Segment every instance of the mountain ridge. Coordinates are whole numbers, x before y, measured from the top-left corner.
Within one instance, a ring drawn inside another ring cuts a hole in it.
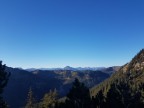
[[[78,67],[74,68],[76,67],[67,66],[63,68],[32,68],[22,69],[30,72],[38,70],[64,70],[77,71],[83,71],[88,70],[95,71],[99,70],[100,71],[112,73],[118,70],[121,66],[117,66],[107,67]]]
[[[136,108],[137,105],[139,105],[139,108],[143,108],[144,106],[144,64],[143,66],[144,60],[144,49],[142,49],[131,61],[123,66],[115,73],[109,78],[104,81],[97,86],[91,88],[90,90],[91,96],[96,98],[97,97],[101,94],[104,96],[101,100],[103,103],[103,104],[107,104],[111,107],[109,108],[115,108],[116,103],[120,105],[116,107],[121,108],[121,107],[126,108]],[[102,103],[100,106],[102,107]],[[110,100],[112,101],[109,101]]]
[[[27,94],[30,87],[31,87],[33,91],[37,98],[37,100],[41,99],[45,93],[47,93],[50,89],[54,89],[56,88],[59,93],[59,96],[62,97],[66,95],[70,88],[75,78],[78,78],[81,82],[85,83],[88,87],[92,87],[93,85],[98,84],[110,76],[109,74],[99,71],[79,71],[61,70],[47,70],[49,71],[43,70],[38,70],[30,72],[16,68],[12,68],[8,67],[6,69],[7,72],[11,72],[11,74],[8,85],[7,86],[4,91],[4,97],[5,99],[11,107],[12,108],[18,108],[25,105],[26,100],[27,98]],[[14,94],[17,93],[17,95]]]

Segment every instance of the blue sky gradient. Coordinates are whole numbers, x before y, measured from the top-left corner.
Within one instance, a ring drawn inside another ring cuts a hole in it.
[[[32,67],[36,68],[45,67],[63,67],[69,65],[74,67],[78,67],[80,66],[84,67],[91,66],[89,67],[122,65],[130,61],[133,56],[140,50],[144,47],[144,0],[2,0],[0,3],[0,59],[9,66],[16,67],[28,68]]]

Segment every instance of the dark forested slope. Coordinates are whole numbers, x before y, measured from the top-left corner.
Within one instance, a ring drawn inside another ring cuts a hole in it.
[[[91,97],[92,95],[94,100],[97,104],[97,106],[101,107],[105,107],[105,105],[108,107],[113,108],[117,107],[124,108],[136,108],[144,107],[144,49],[143,49],[128,63],[122,67],[121,67],[119,71],[114,74],[108,79],[104,81],[104,82],[95,87],[94,87],[90,90],[91,94]],[[99,97],[100,99],[101,97],[100,101],[97,101]]]
[[[7,86],[4,91],[4,97],[7,102],[10,106],[10,108],[20,108],[18,107],[23,106],[26,104],[27,94],[30,87],[32,88],[34,95],[37,101],[38,101],[43,97],[45,93],[49,92],[50,89],[53,89],[52,90],[56,88],[58,92],[60,97],[65,96],[68,92],[71,87],[72,83],[76,77],[77,78],[80,80],[80,81],[85,83],[87,87],[91,87],[98,84],[104,80],[109,77],[109,75],[100,71],[72,71],[64,70],[46,71],[38,70],[31,72],[30,72],[23,70],[14,68],[10,68],[8,66],[6,70],[9,72],[11,72],[11,75]]]

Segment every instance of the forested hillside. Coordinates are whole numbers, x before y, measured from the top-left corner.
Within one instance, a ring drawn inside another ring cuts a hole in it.
[[[4,91],[4,97],[8,104],[9,104],[10,108],[18,108],[25,105],[27,100],[27,95],[30,88],[32,89],[33,93],[36,98],[37,101],[39,101],[44,95],[45,94],[49,92],[49,90],[53,90],[55,89],[57,90],[59,95],[57,96],[60,98],[66,95],[69,91],[75,78],[78,78],[81,82],[85,83],[86,86],[90,88],[91,87],[98,84],[104,80],[109,77],[109,74],[104,73],[100,71],[76,71],[62,70],[46,71],[38,70],[30,72],[24,70],[13,68],[6,67],[6,71],[11,72],[11,76],[10,76],[8,85],[7,86]]]
[[[105,107],[116,108],[114,107],[125,108],[143,108],[144,106],[144,49],[143,49],[128,63],[123,66],[120,70],[111,76],[112,77],[108,79],[102,83],[97,86],[92,88],[90,91],[91,95],[97,106],[101,108]],[[100,101],[97,100],[101,99],[100,100]]]

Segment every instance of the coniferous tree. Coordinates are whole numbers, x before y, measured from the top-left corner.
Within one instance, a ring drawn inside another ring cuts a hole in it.
[[[107,107],[112,108],[126,108],[124,107],[124,103],[123,100],[124,102],[123,98],[124,100],[122,93],[121,95],[121,90],[117,88],[118,87],[114,84],[112,84],[111,87],[108,92],[106,97],[106,101]]]
[[[57,98],[58,94],[56,88],[54,91],[50,90],[49,93],[45,94],[43,98],[41,103],[40,104],[40,108],[54,108],[55,107],[57,102]]]
[[[26,108],[36,108],[35,98],[34,100],[32,89],[30,87],[28,94],[27,103],[25,107]]]
[[[6,108],[7,106],[6,102],[3,100],[2,95],[4,87],[6,86],[10,75],[10,73],[7,73],[5,70],[6,66],[4,65],[2,65],[2,61],[0,61],[0,108]]]
[[[97,94],[94,99],[91,99],[94,101],[93,104],[94,107],[92,108],[103,108],[108,107],[104,105],[106,105],[105,101],[105,97],[102,90],[100,90]]]
[[[88,108],[90,105],[90,95],[89,90],[82,82],[81,84],[77,78],[76,78],[72,86],[72,87],[67,95],[67,98],[65,102],[65,106],[63,107],[68,108]]]

